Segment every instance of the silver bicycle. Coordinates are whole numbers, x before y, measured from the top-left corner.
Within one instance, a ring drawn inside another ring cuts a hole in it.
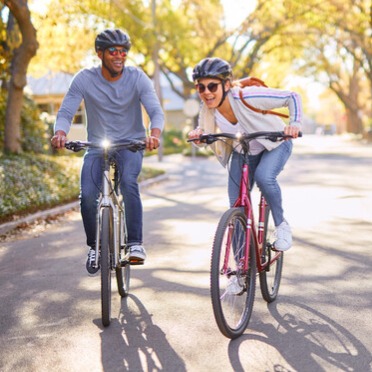
[[[102,150],[103,163],[102,176],[102,185],[98,203],[96,219],[97,223],[96,242],[96,260],[94,264],[95,268],[101,267],[101,293],[102,323],[105,327],[109,325],[111,321],[111,273],[115,271],[117,282],[118,291],[121,297],[126,297],[129,293],[131,265],[140,263],[136,262],[130,262],[129,257],[130,253],[127,244],[127,232],[124,203],[120,190],[120,178],[122,175],[116,163],[110,155],[113,150],[125,148],[134,151],[139,151],[144,150],[146,146],[144,141],[134,140],[126,140],[128,141],[112,144],[105,142],[100,144],[83,141],[72,141],[66,142],[65,147],[70,150],[76,152],[84,149],[93,148]]]

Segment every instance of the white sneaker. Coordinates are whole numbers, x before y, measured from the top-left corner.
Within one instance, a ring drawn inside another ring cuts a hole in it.
[[[285,251],[291,248],[292,244],[292,236],[291,229],[288,223],[284,220],[280,225],[276,227],[275,236],[276,234],[276,240],[274,243],[274,248],[279,251]]]
[[[226,292],[230,295],[237,295],[242,293],[243,289],[243,288],[239,283],[238,279],[236,276],[232,276],[228,279],[228,283],[226,288]]]
[[[130,262],[132,262],[143,263],[147,256],[146,253],[145,248],[141,245],[132,245],[134,246],[130,246],[130,258],[129,256]]]

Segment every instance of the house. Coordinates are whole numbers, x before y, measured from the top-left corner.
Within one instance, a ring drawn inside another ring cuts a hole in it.
[[[46,113],[54,117],[57,113],[61,105],[63,98],[67,91],[74,74],[70,74],[61,72],[55,73],[50,72],[38,79],[28,75],[28,84],[26,90],[37,104],[41,111]],[[175,129],[182,130],[187,120],[186,116],[183,112],[184,100],[172,90],[168,80],[162,75],[160,81],[162,92],[163,102],[163,106],[166,118],[166,129]],[[72,139],[85,139],[86,135],[85,126],[86,120],[83,103],[74,118],[69,138]],[[181,88],[181,83],[175,79],[175,84]],[[147,116],[144,114],[145,120],[147,120]]]

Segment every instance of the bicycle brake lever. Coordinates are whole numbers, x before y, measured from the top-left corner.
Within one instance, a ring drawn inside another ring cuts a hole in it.
[[[74,152],[78,152],[82,150],[83,150],[84,147],[82,145],[75,142],[68,142],[66,143],[65,144],[65,148],[66,148]]]
[[[211,144],[217,141],[219,139],[211,135],[205,134],[206,135],[201,135],[200,137],[200,141],[205,143],[207,144]]]
[[[128,148],[130,151],[135,152],[143,150],[146,148],[146,144],[141,142],[137,143],[133,143],[131,147]]]
[[[283,140],[285,137],[286,136],[282,136],[281,138],[275,135],[270,135],[272,136],[268,136],[265,138],[271,141],[271,142],[275,142],[279,140]]]
[[[197,138],[189,139],[188,138],[187,142],[191,142],[200,141],[202,143],[211,144],[217,141],[219,139],[217,138],[212,135],[204,134]]]

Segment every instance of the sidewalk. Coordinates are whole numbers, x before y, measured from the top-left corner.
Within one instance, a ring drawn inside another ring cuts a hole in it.
[[[182,171],[182,165],[184,162],[188,163],[192,162],[191,158],[187,158],[180,154],[164,156],[161,162],[159,160],[157,155],[144,158],[144,166],[165,170],[165,174],[146,180],[140,183],[140,188],[141,190],[157,183],[167,180],[172,173]],[[20,226],[30,224],[38,220],[62,214],[74,209],[79,208],[79,201],[77,200],[70,203],[57,206],[53,208],[37,212],[33,214],[27,215],[16,220],[1,224],[0,225],[0,235],[3,235],[10,231],[15,229]]]

